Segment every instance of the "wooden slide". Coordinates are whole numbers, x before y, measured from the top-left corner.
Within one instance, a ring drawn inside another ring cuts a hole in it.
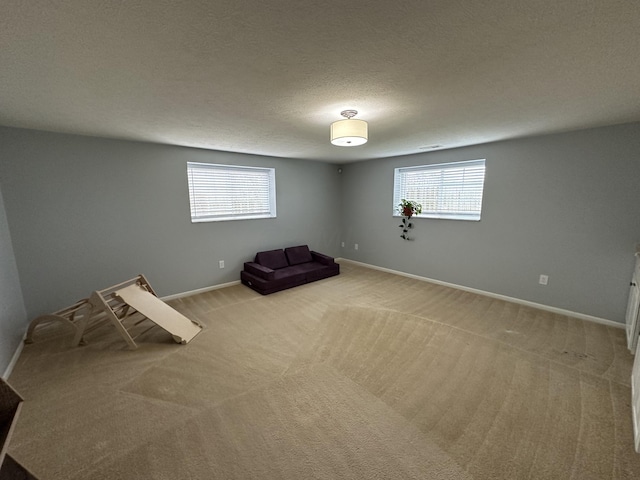
[[[202,326],[192,321],[177,311],[149,292],[141,284],[134,284],[115,292],[115,295],[120,298],[128,305],[171,334],[176,342],[183,344],[187,343],[195,337],[202,330]]]
[[[134,339],[157,325],[169,333],[177,343],[185,344],[192,340],[203,328],[200,324],[187,318],[159,299],[149,283],[143,275],[139,276],[103,290],[93,292],[88,299],[84,299],[71,306],[49,315],[40,316],[33,320],[28,329],[26,342],[31,344],[34,330],[38,324],[53,320],[59,320],[71,325],[75,329],[74,346],[84,343],[84,335],[107,322],[112,324],[131,349],[135,349],[137,346]],[[130,333],[131,329],[146,321],[152,322],[151,326],[132,337]]]

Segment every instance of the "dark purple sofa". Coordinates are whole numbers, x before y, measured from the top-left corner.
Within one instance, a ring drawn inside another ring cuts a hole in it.
[[[260,252],[256,254],[254,262],[244,262],[244,269],[241,273],[241,282],[259,293],[265,295],[339,274],[339,264],[335,263],[334,258],[309,250],[307,245],[299,246]]]

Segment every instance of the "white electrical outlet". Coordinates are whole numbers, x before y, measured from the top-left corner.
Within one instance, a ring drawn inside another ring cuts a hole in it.
[[[542,273],[539,277],[539,284],[543,285],[547,285],[549,277],[546,275],[542,275]]]
[[[341,242],[341,247],[345,247],[345,242],[343,242],[345,241]]]
[[[355,244],[354,245],[355,250],[358,250],[359,246],[357,243]]]
[[[221,269],[225,268],[225,265],[224,260],[220,260],[222,261],[219,261],[219,268]]]

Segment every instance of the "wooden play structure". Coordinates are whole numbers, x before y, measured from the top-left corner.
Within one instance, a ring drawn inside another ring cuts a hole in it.
[[[84,344],[84,335],[107,323],[112,324],[131,349],[137,348],[135,339],[155,326],[159,326],[170,334],[177,343],[185,344],[192,340],[203,329],[200,324],[187,318],[159,299],[143,274],[129,280],[102,290],[95,291],[86,299],[81,300],[72,305],[51,314],[39,316],[32,321],[27,331],[25,342],[32,343],[35,328],[40,324],[58,321],[71,326],[75,331],[73,346]],[[137,333],[135,337],[131,335],[131,331],[146,320],[152,322],[149,327]]]

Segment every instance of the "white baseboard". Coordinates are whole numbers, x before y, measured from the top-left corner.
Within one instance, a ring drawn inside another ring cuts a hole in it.
[[[10,362],[2,376],[2,379],[7,380],[11,374],[19,358],[24,346],[24,338],[26,338],[25,334],[19,344],[14,353]]]
[[[160,298],[164,301],[168,301],[181,298],[203,293],[236,285],[240,284],[240,280],[230,282],[226,283],[198,289],[171,295],[162,297]]]
[[[547,311],[558,314],[564,315],[605,325],[617,328],[625,328],[624,324],[607,319],[584,314],[550,306],[529,301],[472,288],[416,275],[390,269],[343,258],[337,260],[346,262],[368,268],[398,275],[418,280],[436,284],[502,300]]]

